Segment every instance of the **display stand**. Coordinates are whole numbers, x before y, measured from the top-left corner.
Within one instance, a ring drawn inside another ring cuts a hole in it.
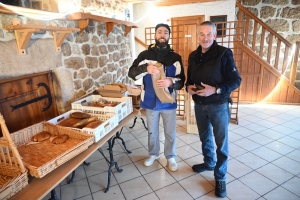
[[[130,115],[126,117],[121,121],[120,121],[119,125],[96,143],[92,144],[89,148],[70,160],[48,174],[42,178],[33,178],[29,183],[29,185],[13,196],[11,199],[19,200],[20,199],[41,199],[47,195],[50,192],[62,181],[80,165],[96,151],[113,137],[124,126],[136,115],[138,111],[134,110]],[[109,187],[109,183],[106,190],[108,191]],[[109,162],[113,163],[114,161],[112,160]]]

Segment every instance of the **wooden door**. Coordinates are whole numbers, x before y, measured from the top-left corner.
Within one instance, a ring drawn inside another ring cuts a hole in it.
[[[172,28],[172,32],[170,42],[172,44],[173,48],[177,53],[181,55],[184,68],[185,72],[185,76],[187,74],[188,58],[189,54],[193,51],[198,47],[197,36],[197,27],[200,23],[204,21],[204,15],[199,15],[201,16],[194,16],[184,17],[172,18],[171,20]]]
[[[52,84],[52,77],[51,72],[45,72],[43,73],[33,74],[20,77],[0,80],[0,112],[3,116],[5,120],[8,129],[10,133],[14,132],[42,121],[52,119],[58,115],[53,87]],[[2,136],[1,129],[0,131],[0,136]]]

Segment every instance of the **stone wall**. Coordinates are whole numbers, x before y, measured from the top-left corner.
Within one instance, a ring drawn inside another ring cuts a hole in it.
[[[245,7],[269,26],[282,36],[288,41],[293,44],[297,41],[300,41],[300,0],[240,0],[241,4]],[[296,86],[300,89],[300,56],[298,62]],[[288,75],[289,70],[286,74]]]
[[[106,27],[105,23],[97,22],[90,22],[88,26],[81,36],[76,32],[68,35],[61,47],[61,52],[56,52],[51,31],[36,32],[32,36],[26,48],[27,55],[22,56],[18,54],[17,46],[14,32],[5,30],[5,25],[11,25],[13,20],[18,20],[23,24],[30,24],[50,26],[52,24],[62,27],[79,27],[76,21],[55,20],[45,21],[33,20],[22,16],[16,15],[0,14],[0,80],[7,78],[16,77],[29,74],[47,71],[53,71],[55,93],[59,113],[63,113],[69,110],[73,101],[98,87],[111,82],[118,82],[129,83],[127,75],[128,69],[132,62],[129,37],[130,33],[126,36],[124,34],[124,26],[116,25],[110,34],[106,36]]]

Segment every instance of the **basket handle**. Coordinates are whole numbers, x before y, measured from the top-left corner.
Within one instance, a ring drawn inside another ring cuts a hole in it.
[[[66,162],[77,155],[78,154],[82,152],[88,148],[88,145],[86,144],[84,144],[80,146],[75,149],[62,157],[57,159],[56,161],[56,165],[59,166]]]
[[[8,140],[11,145],[11,149],[16,158],[20,168],[20,170],[23,174],[25,172],[25,168],[20,155],[14,143],[11,138],[10,134],[5,123],[4,117],[3,117],[1,113],[0,114],[0,124],[4,138],[6,138]]]

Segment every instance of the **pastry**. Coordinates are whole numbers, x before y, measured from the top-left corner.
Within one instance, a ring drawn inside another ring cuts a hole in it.
[[[52,140],[52,143],[57,144],[61,144],[65,142],[69,139],[69,136],[66,134],[61,134],[63,135],[59,135]]]
[[[48,139],[52,136],[51,135],[49,132],[44,131],[42,132],[41,132],[37,134],[32,137],[32,141],[36,142],[40,142]]]
[[[81,112],[74,112],[70,114],[69,117],[75,118],[82,119],[90,118],[92,116],[90,114]]]

